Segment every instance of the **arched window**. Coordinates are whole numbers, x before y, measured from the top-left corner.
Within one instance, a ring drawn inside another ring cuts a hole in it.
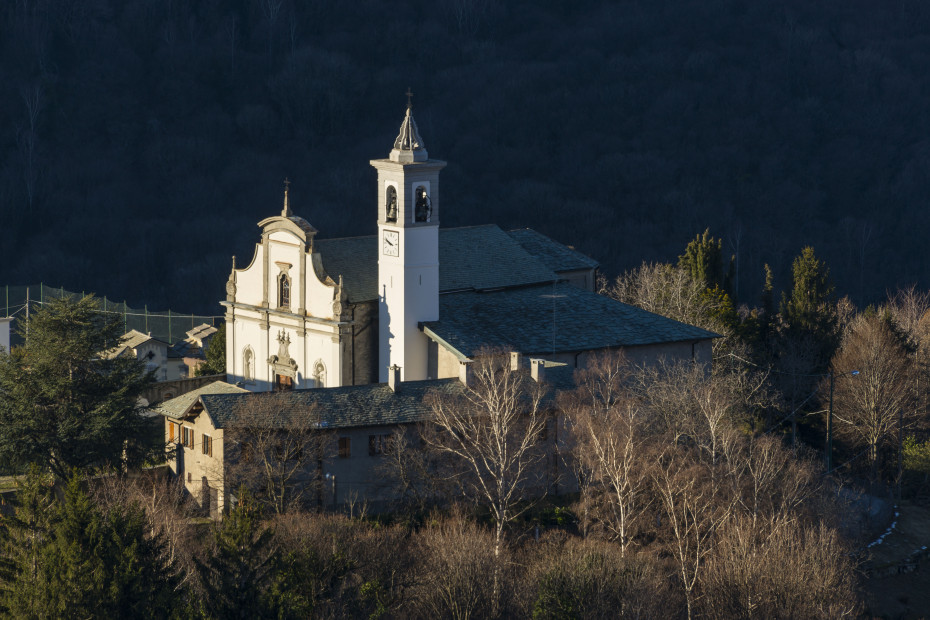
[[[431,218],[432,206],[426,188],[423,186],[418,186],[415,191],[415,222],[429,222]]]
[[[388,186],[386,192],[385,221],[390,222],[397,222],[397,193],[394,186]]]
[[[278,294],[279,304],[278,304],[280,308],[289,308],[290,304],[290,280],[287,274],[282,273],[279,278]]]
[[[312,376],[314,383],[314,387],[325,387],[326,383],[326,370],[322,360],[318,360],[314,363]]]
[[[249,382],[253,380],[253,353],[251,349],[247,347],[243,352],[243,378],[245,382]]]

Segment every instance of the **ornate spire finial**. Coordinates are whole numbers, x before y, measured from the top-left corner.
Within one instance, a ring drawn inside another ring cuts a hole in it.
[[[285,187],[284,194],[284,199],[282,213],[282,217],[291,217],[291,212],[289,208],[288,198],[288,194],[290,182],[286,176],[284,183]]]
[[[412,90],[408,87],[406,94],[408,99],[406,113],[401,125],[399,133],[396,139],[390,157],[394,161],[409,163],[416,161],[425,161],[429,158],[420,136],[412,114]]]

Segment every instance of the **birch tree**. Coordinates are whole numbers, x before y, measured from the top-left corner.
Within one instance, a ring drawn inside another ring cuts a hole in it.
[[[612,517],[605,525],[615,534],[623,557],[637,532],[637,525],[647,502],[645,490],[648,479],[645,466],[645,414],[641,405],[632,395],[625,384],[629,377],[629,365],[621,354],[609,354],[595,359],[589,368],[581,373],[579,389],[562,400],[562,409],[567,413],[572,434],[575,458],[584,464],[593,485],[603,492],[608,512]]]
[[[544,454],[539,444],[547,420],[542,407],[543,388],[529,377],[525,371],[511,369],[510,357],[498,352],[486,352],[477,358],[470,383],[458,396],[434,394],[428,397],[437,433],[424,434],[424,440],[433,449],[453,456],[466,470],[465,485],[474,500],[488,508],[494,520],[494,555],[499,559],[502,552],[505,528],[531,505],[524,500],[533,495],[531,487],[541,477],[537,468]],[[500,595],[500,568],[498,564],[494,577],[495,601]]]

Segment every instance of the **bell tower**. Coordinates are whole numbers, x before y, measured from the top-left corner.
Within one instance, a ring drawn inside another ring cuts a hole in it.
[[[407,109],[398,134],[388,158],[370,161],[378,173],[378,196],[379,366],[379,381],[384,382],[388,380],[388,366],[400,366],[403,381],[427,379],[428,340],[418,327],[419,322],[439,320],[439,279],[438,232],[440,215],[439,188],[439,174],[446,162],[429,158],[413,117],[411,100],[412,94],[408,89]]]

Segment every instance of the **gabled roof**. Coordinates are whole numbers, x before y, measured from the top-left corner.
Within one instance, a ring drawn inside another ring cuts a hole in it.
[[[168,358],[182,358],[186,357],[199,358],[203,359],[204,357],[203,349],[195,342],[186,340],[182,340],[171,346],[168,350]]]
[[[249,393],[244,389],[239,387],[222,381],[216,381],[176,397],[162,402],[154,408],[154,412],[174,418],[180,418],[187,414],[200,397],[207,394],[236,394]]]
[[[430,419],[431,411],[427,395],[431,393],[442,395],[462,395],[466,389],[457,378],[403,382],[396,393],[385,383],[279,392],[249,393],[202,393],[197,397],[216,428],[225,428],[235,425],[238,405],[245,399],[276,398],[277,408],[254,408],[251,412],[264,416],[268,428],[288,428],[288,421],[307,419],[311,414],[314,424],[318,421],[321,428],[339,429],[390,426],[422,422]],[[555,390],[571,389],[574,385],[572,368],[560,363],[547,362],[545,384],[549,386],[546,397],[547,402],[555,397]],[[255,421],[250,419],[249,424],[254,425]]]
[[[555,281],[559,276],[524,248],[513,238],[495,225],[439,229],[439,279],[440,293],[464,290],[488,290]],[[314,247],[321,254],[323,267],[328,275],[336,280],[340,274],[350,302],[372,301],[378,299],[378,242],[375,236],[315,240]]]
[[[124,355],[134,355],[132,350],[150,341],[158,343],[168,347],[168,343],[133,329],[122,336],[119,345],[104,352],[101,356],[106,359],[114,359]]]
[[[430,418],[430,408],[424,397],[432,391],[449,394],[462,392],[464,388],[457,378],[434,380],[403,382],[399,391],[395,393],[386,383],[255,394],[204,394],[200,396],[200,401],[216,428],[223,428],[235,424],[236,406],[245,398],[278,398],[286,409],[266,412],[269,428],[283,428],[286,420],[299,418],[302,413],[317,411],[322,418],[321,428],[345,428],[395,425],[419,422]]]
[[[599,263],[593,259],[534,230],[527,228],[508,231],[507,234],[515,240],[528,252],[543,263],[548,268],[558,273],[583,269],[593,269],[598,267]]]
[[[186,335],[190,338],[198,340],[202,340],[212,335],[217,332],[217,328],[206,323],[203,323],[186,332]]]
[[[483,347],[503,348],[522,352],[526,355],[538,355],[708,339],[719,336],[712,332],[667,318],[564,283],[496,291],[492,294],[477,292],[465,292],[440,296],[440,320],[420,324],[428,336],[465,358],[471,358]]]
[[[128,332],[122,337],[120,345],[131,348],[135,348],[149,341],[153,341],[168,346],[168,343],[144,333],[138,331],[134,329]]]

